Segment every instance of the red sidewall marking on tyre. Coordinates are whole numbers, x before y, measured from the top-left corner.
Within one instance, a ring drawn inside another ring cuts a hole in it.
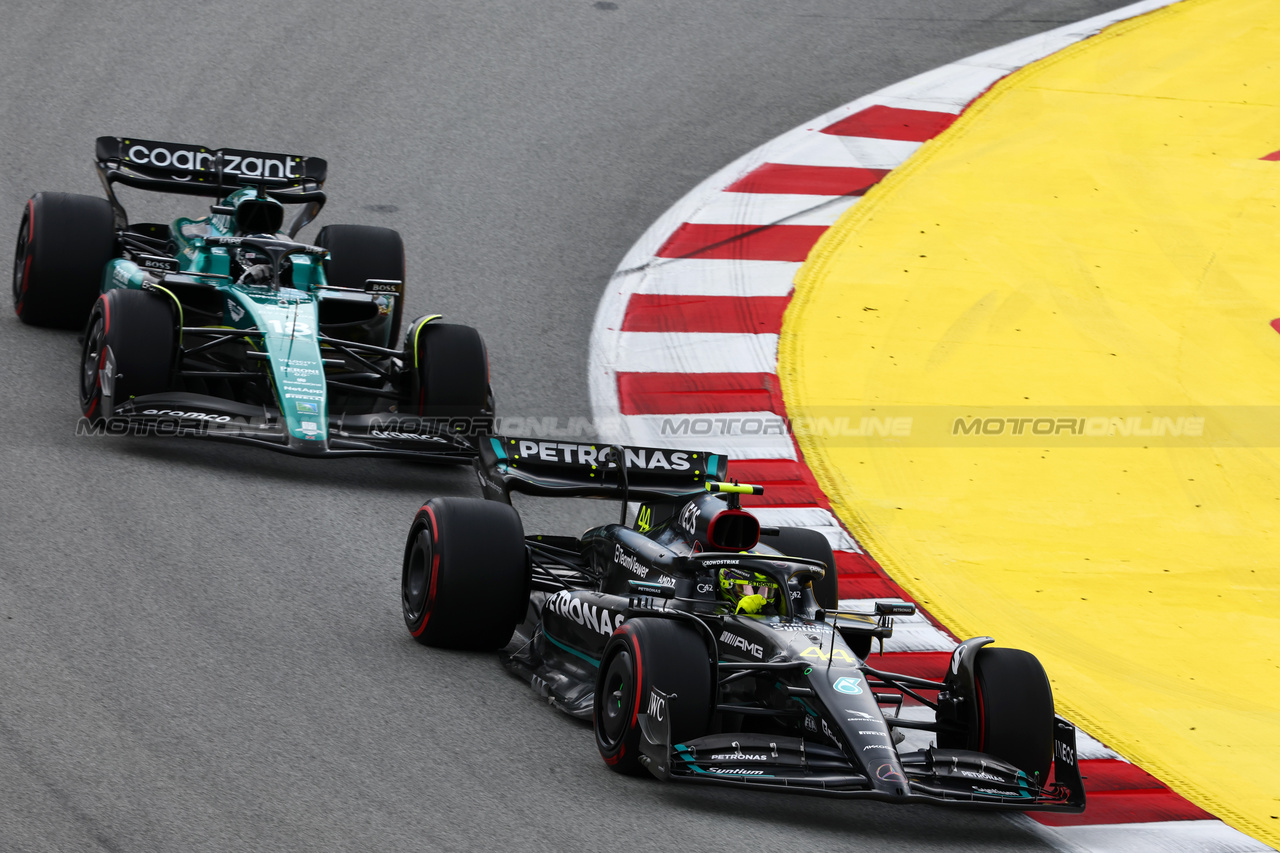
[[[631,639],[631,645],[635,660],[635,675],[636,693],[631,724],[634,729],[638,720],[638,714],[643,692],[643,669],[641,655],[636,636],[633,632],[627,632]]]
[[[432,556],[431,575],[422,623],[418,629],[411,634],[415,637],[420,636],[428,624],[432,605],[435,597],[440,557],[437,534],[438,526],[434,513],[429,506],[425,505],[421,508],[429,516],[431,523]]]

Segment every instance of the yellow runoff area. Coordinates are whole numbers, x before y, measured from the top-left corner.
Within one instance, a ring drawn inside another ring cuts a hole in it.
[[[1005,79],[841,219],[820,241],[799,274],[780,340],[779,373],[801,448],[840,516],[895,578],[957,635],[993,635],[1000,645],[1026,648],[1041,658],[1053,682],[1058,709],[1185,796],[1256,838],[1280,848],[1280,415],[1280,353],[1280,336],[1268,323],[1280,315],[1280,163],[1261,159],[1280,148],[1280,5],[1273,0],[1188,0],[1105,31]]]

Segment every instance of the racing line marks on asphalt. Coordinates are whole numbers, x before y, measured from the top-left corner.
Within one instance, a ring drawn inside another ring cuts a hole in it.
[[[743,500],[765,525],[807,526],[823,533],[834,547],[843,609],[871,610],[873,600],[910,600],[839,523],[786,429],[765,431],[768,418],[781,425],[785,414],[776,373],[777,337],[794,276],[816,242],[837,217],[821,211],[845,211],[924,144],[953,123],[963,109],[1005,75],[1094,34],[1110,24],[1169,5],[1172,0],[1146,0],[1115,12],[1007,45],[918,76],[841,107],[758,148],[704,181],[658,220],[624,258],[600,304],[593,333],[590,380],[597,423],[613,425],[602,438],[645,446],[700,447],[729,454],[731,477],[765,486],[765,495]],[[1037,816],[1047,839],[1065,848],[1096,851],[1189,849],[1198,853],[1249,853],[1271,849],[1217,821],[1081,730],[1077,746],[1091,802],[1083,817]],[[939,679],[957,641],[924,614],[895,621],[895,633],[871,665]]]

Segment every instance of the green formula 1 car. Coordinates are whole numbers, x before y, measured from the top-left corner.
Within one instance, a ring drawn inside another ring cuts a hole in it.
[[[293,239],[325,203],[326,161],[315,158],[100,136],[95,160],[107,197],[37,192],[24,209],[17,242],[13,287],[16,314],[31,325],[84,330],[79,400],[91,431],[183,434],[252,444],[305,456],[390,455],[442,461],[467,461],[475,456],[475,436],[489,431],[493,413],[486,348],[477,330],[424,315],[403,329],[404,251],[400,235],[389,228],[332,224],[319,230],[314,246]],[[207,214],[166,224],[129,222],[114,185],[213,198]]]

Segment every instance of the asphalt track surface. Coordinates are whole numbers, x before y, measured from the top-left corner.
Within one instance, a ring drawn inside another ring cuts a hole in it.
[[[411,642],[398,613],[398,565],[406,524],[426,496],[476,494],[469,471],[366,460],[311,462],[256,451],[169,440],[76,438],[76,336],[25,327],[9,313],[1,321],[0,438],[0,849],[18,851],[439,850],[763,849],[1030,850],[1044,847],[1023,825],[999,816],[661,785],[612,775],[597,757],[589,729],[547,708],[488,655],[428,651]],[[406,236],[411,314],[429,310],[478,327],[487,339],[502,416],[589,418],[585,373],[591,321],[602,285],[638,234],[691,186],[741,153],[853,97],[996,45],[1121,6],[1112,0],[884,1],[438,2],[329,3],[284,7],[209,1],[182,13],[168,4],[11,3],[0,38],[0,206],[15,231],[23,201],[35,190],[98,193],[91,157],[94,136],[110,134],[316,155],[329,159],[331,203],[319,220],[397,226]],[[578,504],[528,506],[529,530],[573,532],[613,514]],[[191,211],[190,200],[163,204],[135,193],[124,198],[136,221]]]

